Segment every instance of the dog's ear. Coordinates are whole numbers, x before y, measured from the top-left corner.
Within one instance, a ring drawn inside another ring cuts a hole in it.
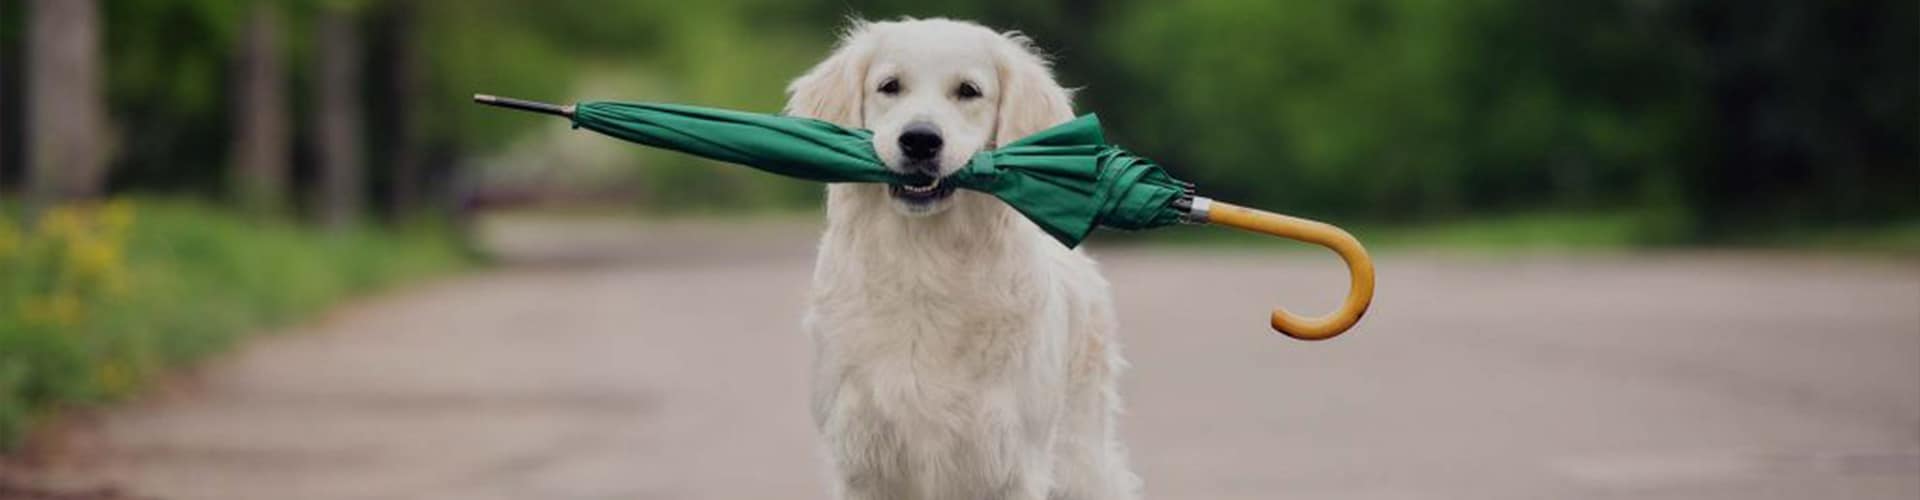
[[[1073,119],[1070,93],[1054,80],[1048,61],[1037,50],[1029,37],[1016,32],[1001,34],[1001,43],[997,44],[1000,91],[994,142],[995,147],[1003,146],[1028,135]]]
[[[873,50],[869,42],[869,23],[855,19],[842,34],[833,54],[788,85],[789,99],[784,110],[785,115],[823,120],[848,127],[863,127],[861,109],[866,69]]]

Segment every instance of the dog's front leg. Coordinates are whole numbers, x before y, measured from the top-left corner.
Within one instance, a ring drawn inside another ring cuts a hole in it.
[[[1051,483],[1051,478],[1045,476],[1040,473],[1019,476],[1004,487],[1001,493],[990,498],[1000,500],[1047,500]]]
[[[901,438],[895,426],[880,417],[874,407],[861,395],[866,392],[860,387],[848,387],[837,366],[824,365],[815,382],[813,407],[814,415],[826,451],[831,459],[834,498],[838,500],[899,500],[915,498],[906,475],[909,470],[904,462]]]
[[[829,436],[829,445],[832,449],[834,468],[834,498],[838,500],[898,500],[916,497],[906,475],[907,469],[899,461],[896,453],[876,447],[883,444],[872,439],[881,437],[868,432],[857,431],[852,435]]]
[[[834,494],[833,498],[837,500],[889,500],[911,498],[902,495],[903,491],[897,491],[896,487],[870,474],[860,473],[849,473],[841,470],[835,483]]]
[[[994,494],[988,496],[988,500],[1048,500],[1053,481],[1050,461],[1045,455],[1043,449],[1037,448],[1019,458],[1019,464],[1014,467],[1014,471]]]
[[[1029,414],[1027,419],[1018,426],[1010,425],[1004,428],[1026,427],[1019,431],[999,435],[999,449],[1003,451],[990,467],[1004,472],[994,482],[998,487],[988,489],[984,498],[991,500],[1048,500],[1055,483],[1055,466],[1051,451],[1055,434],[1051,417],[1043,413]]]

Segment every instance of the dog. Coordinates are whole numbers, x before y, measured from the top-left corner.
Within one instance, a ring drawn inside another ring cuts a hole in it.
[[[1109,286],[1090,257],[1061,245],[1000,200],[940,183],[976,154],[1074,118],[1068,91],[1055,82],[1048,62],[1025,36],[954,19],[906,19],[882,22],[852,21],[830,56],[790,83],[785,113],[873,131],[873,147],[889,168],[918,179],[906,185],[830,184],[826,202],[827,227],[821,240],[803,325],[814,342],[812,411],[830,466],[835,498],[854,500],[1062,500],[1139,498],[1140,480],[1131,471],[1115,428],[1120,405],[1115,382],[1123,367]]]

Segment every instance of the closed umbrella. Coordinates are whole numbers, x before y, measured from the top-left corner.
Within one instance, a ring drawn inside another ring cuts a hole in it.
[[[1271,327],[1289,336],[1310,341],[1330,338],[1350,328],[1365,312],[1371,300],[1374,280],[1372,262],[1355,238],[1331,225],[1233,205],[1196,195],[1193,185],[1173,178],[1161,166],[1106,142],[1098,118],[1090,114],[1003,146],[976,154],[965,167],[940,181],[991,195],[1007,203],[1065,246],[1075,247],[1097,227],[1137,231],[1180,223],[1216,224],[1319,244],[1335,251],[1346,261],[1352,278],[1348,298],[1336,312],[1321,318],[1304,318],[1276,308],[1271,315]],[[829,183],[847,182],[922,184],[928,179],[889,170],[872,149],[870,131],[842,127],[825,121],[684,105],[598,101],[565,106],[476,94],[476,102],[567,117],[575,126],[625,140],[736,164],[790,177]]]

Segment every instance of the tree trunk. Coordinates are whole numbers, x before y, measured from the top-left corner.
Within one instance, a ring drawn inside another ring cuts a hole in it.
[[[393,0],[391,4],[389,31],[391,54],[388,88],[391,99],[389,114],[392,118],[391,126],[393,130],[391,195],[394,214],[403,217],[409,212],[418,208],[423,196],[423,138],[414,115],[421,90],[420,62],[417,48],[418,8],[414,0]]]
[[[25,81],[22,75],[24,67],[24,36],[0,36],[0,198],[22,193],[26,158],[22,156],[24,140],[21,125],[24,121],[22,91]],[[22,33],[20,21],[24,16],[24,3],[0,1],[0,26]]]
[[[352,226],[360,216],[364,199],[363,118],[360,88],[360,43],[358,29],[351,13],[329,9],[319,16],[317,34],[319,67],[315,110],[317,139],[316,144],[320,170],[322,218],[324,224],[333,229],[342,229]]]
[[[11,162],[12,135],[11,98],[12,84],[10,80],[15,77],[14,61],[9,40],[0,39],[0,199],[4,199],[8,193]],[[5,16],[7,6],[0,4],[0,16]]]
[[[25,86],[25,126],[23,131],[28,155],[27,197],[31,212],[62,201],[97,197],[103,193],[109,144],[101,77],[99,15],[95,0],[32,0],[28,2]]]
[[[287,83],[282,58],[279,11],[274,7],[278,1],[255,0],[243,32],[235,68],[234,128],[231,149],[233,192],[243,206],[251,210],[278,211],[284,209],[289,169],[289,114],[285,91]]]

